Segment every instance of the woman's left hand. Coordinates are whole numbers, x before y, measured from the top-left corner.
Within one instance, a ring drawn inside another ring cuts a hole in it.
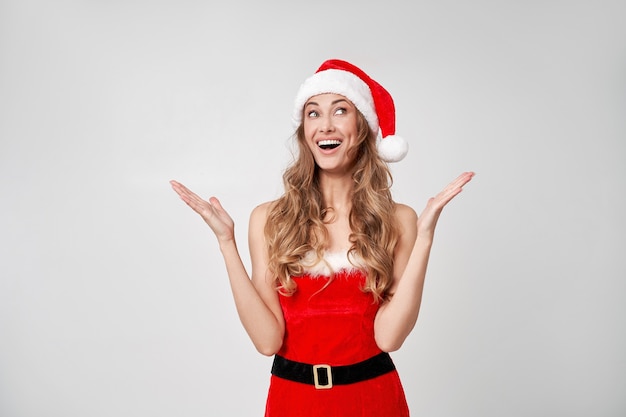
[[[418,230],[418,237],[424,237],[432,239],[434,235],[435,228],[439,217],[444,207],[457,195],[462,191],[464,185],[468,183],[474,176],[474,172],[465,172],[459,176],[434,197],[429,199],[425,208],[418,218],[417,226]]]

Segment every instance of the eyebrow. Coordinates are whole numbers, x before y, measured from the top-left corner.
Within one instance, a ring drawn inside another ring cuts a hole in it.
[[[334,105],[341,102],[347,102],[347,99],[340,98],[342,99],[338,99],[331,102],[331,105]],[[310,101],[306,103],[304,107],[306,108],[307,106],[312,105],[320,105],[316,102]]]

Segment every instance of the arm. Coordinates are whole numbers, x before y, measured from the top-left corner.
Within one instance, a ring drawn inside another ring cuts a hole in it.
[[[263,233],[267,210],[267,204],[254,208],[250,218],[249,241],[252,264],[252,280],[250,279],[239,254],[234,235],[234,223],[215,196],[205,201],[178,182],[172,181],[172,187],[182,200],[201,216],[214,232],[218,240],[219,246],[224,259],[233,296],[240,320],[256,348],[260,353],[270,356],[278,351],[282,344],[284,329],[284,322],[276,291],[273,287],[273,281],[267,270],[267,256],[264,243]]]
[[[462,174],[433,198],[429,199],[426,207],[417,220],[413,210],[400,206],[397,212],[397,218],[403,229],[395,257],[395,277],[392,289],[393,297],[379,308],[374,325],[376,342],[383,351],[393,351],[399,349],[415,325],[419,312],[428,262],[433,241],[435,228],[440,215],[446,204],[462,191],[462,187],[473,178],[474,172],[468,172]]]

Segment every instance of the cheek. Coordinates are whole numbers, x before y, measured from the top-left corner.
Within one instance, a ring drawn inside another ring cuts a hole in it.
[[[301,143],[305,146],[304,147],[311,149],[314,147],[314,139],[312,135],[312,131],[309,129],[308,131],[305,127],[303,130],[304,139]]]
[[[341,129],[346,132],[354,133],[358,130],[356,118],[352,117],[348,118],[346,118],[341,121]]]
[[[303,127],[303,131],[305,139],[308,142],[312,141],[316,131],[314,124],[310,123],[305,123]]]

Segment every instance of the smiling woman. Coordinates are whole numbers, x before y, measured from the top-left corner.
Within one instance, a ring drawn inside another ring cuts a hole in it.
[[[306,141],[317,165],[323,168],[322,172],[332,172],[337,169],[350,170],[356,157],[356,151],[362,141],[366,140],[367,134],[359,142],[357,125],[358,109],[343,96],[327,93],[312,97],[305,105],[304,112],[303,129]]]
[[[252,271],[250,278],[242,262],[235,242],[233,221],[215,197],[205,201],[178,182],[172,181],[173,188],[185,202],[203,218],[216,235],[225,261],[234,298],[241,321],[258,351],[265,355],[275,355],[265,413],[267,417],[310,417],[323,416],[400,417],[409,415],[403,388],[389,352],[399,349],[415,325],[420,307],[425,276],[436,224],[444,207],[474,175],[471,171],[462,174],[429,202],[419,218],[411,207],[393,201],[391,194],[391,176],[387,163],[402,160],[408,149],[406,142],[395,135],[395,111],[391,95],[360,69],[346,61],[328,60],[302,84],[296,97],[293,119],[299,151],[297,160],[284,172],[285,193],[278,199],[258,205],[251,214],[249,236]]]

